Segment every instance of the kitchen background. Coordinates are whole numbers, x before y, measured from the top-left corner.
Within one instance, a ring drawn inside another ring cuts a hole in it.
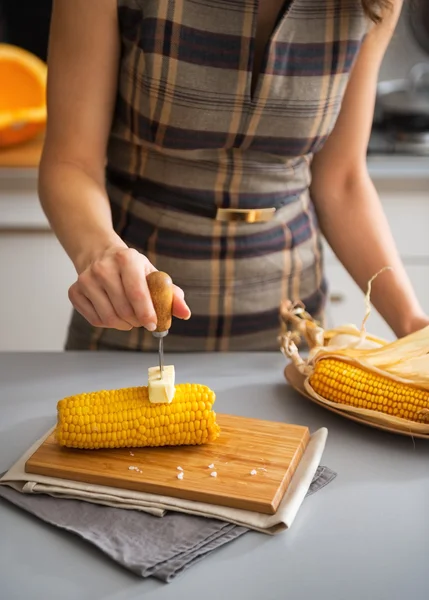
[[[405,4],[398,27],[385,57],[380,74],[378,95],[371,139],[368,150],[368,163],[371,175],[378,190],[405,265],[425,309],[429,314],[429,4],[429,0],[414,0]],[[62,349],[71,309],[67,295],[68,288],[75,278],[73,267],[52,233],[39,205],[37,195],[37,168],[42,140],[37,139],[32,142],[0,152],[0,351],[58,351]],[[0,41],[18,45],[45,59],[51,6],[51,0],[0,0]],[[330,285],[329,315],[333,325],[349,322],[360,323],[364,313],[363,296],[330,250],[326,247],[326,267]],[[371,332],[393,340],[392,333],[374,310],[367,325]],[[415,85],[410,87],[406,80],[411,76]],[[2,88],[7,82],[0,81],[0,96]]]

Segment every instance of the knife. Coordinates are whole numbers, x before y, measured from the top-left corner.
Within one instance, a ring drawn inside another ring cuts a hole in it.
[[[167,273],[160,271],[154,271],[147,276],[147,282],[153,304],[157,317],[157,325],[156,330],[152,333],[155,338],[159,340],[158,352],[159,356],[160,377],[163,378],[164,362],[164,338],[168,335],[172,320],[173,290],[173,283],[171,278]]]

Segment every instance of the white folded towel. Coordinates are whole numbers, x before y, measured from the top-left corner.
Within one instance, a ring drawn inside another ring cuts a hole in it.
[[[117,508],[139,510],[160,517],[168,511],[173,511],[217,519],[272,535],[290,528],[307,493],[320,463],[326,443],[328,432],[326,428],[321,428],[311,435],[309,442],[276,514],[270,515],[198,502],[99,485],[92,485],[74,481],[26,473],[24,464],[45,439],[52,433],[52,429],[32,446],[0,479],[0,485],[6,485],[24,494],[46,494],[59,498],[76,499]]]

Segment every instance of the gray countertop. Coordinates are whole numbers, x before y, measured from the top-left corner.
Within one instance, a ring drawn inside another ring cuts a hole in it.
[[[305,500],[290,530],[276,537],[251,532],[206,558],[170,584],[140,579],[120,568],[80,539],[55,529],[0,500],[0,597],[4,600],[69,600],[193,599],[215,600],[233,598],[237,600],[403,600],[409,595],[415,598],[427,598],[429,542],[429,442],[386,433],[347,421],[313,404],[289,389],[283,377],[284,359],[281,354],[169,355],[168,360],[176,365],[177,380],[197,380],[214,388],[217,392],[216,411],[308,425],[311,431],[325,425],[330,432],[322,462],[338,472],[338,477],[324,489]],[[5,470],[54,423],[57,400],[66,395],[94,389],[141,384],[156,357],[129,353],[96,353],[88,355],[59,353],[55,354],[0,354],[0,471]]]

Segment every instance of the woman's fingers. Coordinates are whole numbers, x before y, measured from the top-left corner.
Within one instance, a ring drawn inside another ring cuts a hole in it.
[[[184,293],[182,289],[174,285],[173,309],[172,310],[174,316],[181,319],[187,320],[191,317],[191,312],[184,298]]]
[[[71,303],[78,312],[92,325],[96,327],[103,327],[102,321],[100,317],[96,312],[92,304],[79,290],[79,287],[76,281],[69,289],[68,295]]]
[[[91,300],[88,298],[80,291],[77,282],[69,288],[69,298],[75,308],[89,323],[95,327],[113,327],[120,330],[128,331],[132,329],[131,325],[116,317],[106,319],[99,315]]]
[[[149,273],[155,270],[147,258],[140,254],[136,251],[128,250],[128,252],[118,253],[116,259],[120,269],[120,274],[126,297],[130,304],[139,323],[150,331],[154,331],[156,327],[157,319],[156,313],[153,305],[146,278]]]
[[[96,279],[101,288],[105,291],[116,315],[124,321],[134,327],[140,327],[141,324],[136,316],[132,307],[126,295],[122,280],[119,272],[115,265],[114,261],[95,262],[92,268],[92,274]]]
[[[78,280],[79,286],[79,292],[89,300],[100,319],[102,324],[101,327],[112,328],[127,331],[133,328],[131,324],[118,316],[105,290],[101,287],[99,285],[95,278],[89,273],[80,276]]]

